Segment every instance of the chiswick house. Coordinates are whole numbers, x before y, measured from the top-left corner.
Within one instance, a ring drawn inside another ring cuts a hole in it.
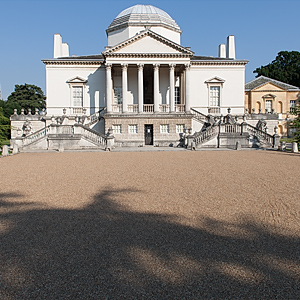
[[[96,55],[69,56],[69,45],[63,41],[60,34],[54,34],[54,45],[53,58],[43,59],[46,69],[46,85],[47,109],[43,111],[14,113],[11,118],[12,126],[12,143],[21,148],[59,149],[104,148],[131,146],[149,146],[230,147],[238,143],[243,147],[261,146],[265,145],[274,146],[276,131],[276,121],[269,117],[262,120],[250,115],[245,109],[244,95],[245,91],[245,70],[246,60],[236,58],[234,36],[230,35],[225,39],[227,44],[219,44],[218,57],[208,57],[195,54],[190,47],[181,46],[181,30],[178,24],[167,12],[150,5],[135,5],[120,12],[107,28],[107,43],[103,52]]]

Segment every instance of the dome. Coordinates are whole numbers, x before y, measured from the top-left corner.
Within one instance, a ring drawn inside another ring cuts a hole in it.
[[[151,5],[135,5],[133,6],[128,8],[122,11],[116,18],[122,17],[126,15],[133,14],[156,14],[162,16],[163,16],[172,20],[172,19],[169,14],[162,10],[158,8]]]
[[[178,25],[171,17],[168,13],[158,8],[151,5],[135,5],[124,10],[120,13],[118,15],[113,21],[108,28],[106,32],[111,32],[125,27],[132,26],[155,27],[158,26],[166,28],[181,33],[180,27]]]

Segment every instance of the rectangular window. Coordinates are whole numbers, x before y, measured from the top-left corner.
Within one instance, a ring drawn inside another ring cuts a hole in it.
[[[112,125],[113,133],[114,134],[121,134],[121,124],[114,124],[116,125]]]
[[[180,95],[180,87],[175,87],[175,105],[179,105],[181,104]]]
[[[169,133],[169,124],[161,124],[160,127],[160,133]]]
[[[220,106],[220,87],[218,86],[211,86],[210,89],[210,95],[209,102],[209,106]]]
[[[176,133],[183,133],[185,128],[185,124],[177,124],[176,127]]]
[[[290,111],[293,112],[296,106],[296,100],[290,100]]]
[[[128,133],[131,134],[136,134],[137,132],[137,124],[131,124],[129,125],[128,126]]]
[[[83,105],[83,87],[81,87],[73,86],[72,91],[73,89],[73,106],[82,107]]]
[[[114,87],[114,103],[115,105],[120,104],[122,104],[122,87]]]
[[[266,111],[267,113],[271,113],[272,111],[272,100],[266,100]]]

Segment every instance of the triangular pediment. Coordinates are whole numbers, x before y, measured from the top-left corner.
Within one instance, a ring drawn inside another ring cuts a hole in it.
[[[262,75],[245,84],[245,90],[252,91],[264,91],[268,90],[273,91],[299,91],[300,89],[297,87],[277,80],[263,76]]]
[[[177,55],[192,56],[194,52],[161,36],[157,34],[150,30],[146,30],[133,37],[115,46],[104,51],[103,54],[105,56],[135,55],[143,55],[147,54],[154,55]]]
[[[207,83],[211,83],[209,84],[216,83],[224,83],[225,81],[225,80],[219,77],[215,76],[215,77],[209,79],[204,82]]]
[[[88,81],[78,76],[73,78],[72,78],[67,81],[67,83],[85,83]]]
[[[273,92],[278,91],[286,91],[286,89],[284,89],[275,84],[271,82],[267,82],[269,83],[266,83],[252,90],[255,91],[275,91]]]

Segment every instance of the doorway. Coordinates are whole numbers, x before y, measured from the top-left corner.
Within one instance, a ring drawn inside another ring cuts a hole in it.
[[[145,124],[145,145],[153,145],[153,124]]]

